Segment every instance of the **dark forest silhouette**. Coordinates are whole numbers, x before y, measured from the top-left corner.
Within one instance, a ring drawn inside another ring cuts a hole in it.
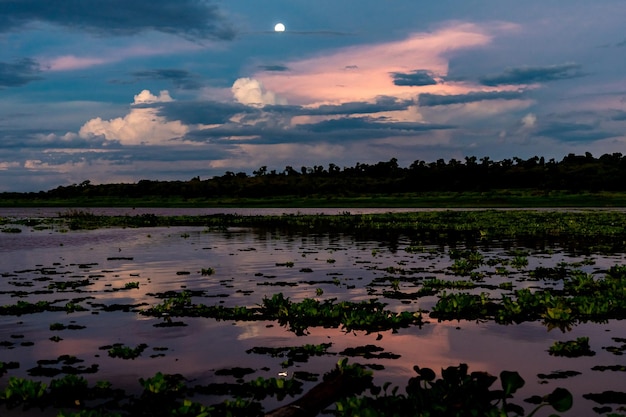
[[[569,154],[559,161],[536,156],[525,160],[516,157],[495,162],[488,157],[465,157],[464,161],[452,159],[446,162],[442,159],[430,163],[418,160],[406,167],[400,167],[396,158],[373,164],[358,163],[354,166],[342,168],[331,162],[328,167],[320,166],[294,168],[288,165],[282,171],[270,170],[265,166],[259,168],[250,175],[243,172],[236,173],[228,171],[223,175],[204,180],[197,176],[188,181],[170,181],[142,180],[136,183],[109,184],[95,185],[89,181],[35,193],[2,193],[5,198],[65,199],[69,198],[110,197],[141,198],[146,196],[192,198],[230,197],[253,198],[284,196],[352,196],[356,195],[450,191],[483,191],[509,189],[562,190],[574,192],[591,191],[626,191],[626,158],[621,153],[605,154],[596,159],[588,152],[584,155]]]

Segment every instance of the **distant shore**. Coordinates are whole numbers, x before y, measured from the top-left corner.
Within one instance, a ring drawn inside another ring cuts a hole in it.
[[[482,192],[438,192],[418,193],[372,194],[353,196],[329,195],[295,196],[271,196],[259,198],[222,197],[210,198],[191,198],[187,199],[180,197],[146,196],[135,198],[120,196],[70,198],[66,199],[24,198],[0,198],[0,207],[141,207],[238,208],[543,208],[552,207],[559,208],[572,207],[613,208],[626,207],[626,192],[588,192],[574,193],[565,191],[515,190],[493,190]]]

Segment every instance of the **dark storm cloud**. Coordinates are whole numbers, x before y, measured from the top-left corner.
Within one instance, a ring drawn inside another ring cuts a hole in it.
[[[296,105],[268,105],[261,108],[248,106],[238,103],[228,103],[212,101],[181,101],[140,104],[132,107],[139,108],[158,108],[158,114],[170,121],[178,120],[185,124],[220,124],[228,122],[231,117],[240,114],[247,115],[246,121],[253,120],[262,114],[267,115],[275,115],[284,117],[307,116],[313,116],[363,114],[370,114],[382,112],[406,110],[410,106],[416,104],[411,100],[399,100],[393,97],[382,96],[376,98],[375,103],[361,102],[350,102],[337,105],[324,105],[314,108],[309,108]]]
[[[112,141],[107,141],[101,136],[95,136],[87,138],[83,138],[76,135],[72,135],[67,138],[63,136],[66,132],[46,132],[46,134],[42,134],[40,129],[22,128],[24,129],[0,129],[0,136],[2,139],[0,142],[0,149],[4,151],[10,149],[46,149],[81,148],[98,148],[106,145],[107,147],[116,146],[116,142]]]
[[[124,164],[128,164],[139,161],[149,162],[154,161],[164,162],[179,161],[191,161],[201,159],[206,160],[223,158],[228,156],[229,146],[211,147],[209,152],[206,148],[199,154],[197,147],[179,147],[152,145],[153,146],[137,146],[127,145],[120,149],[116,149],[109,152],[96,154],[98,159],[107,160],[115,164],[119,163]]]
[[[263,65],[259,66],[259,68],[264,71],[273,72],[282,72],[287,71],[290,69],[286,66],[282,65]]]
[[[377,97],[375,103],[361,102],[350,102],[339,105],[322,105],[315,109],[310,109],[310,115],[327,115],[350,114],[362,114],[405,110],[410,106],[416,104],[411,100],[400,100],[394,97],[382,96],[381,97]],[[304,110],[306,113],[307,109]]]
[[[480,81],[483,85],[492,86],[507,84],[525,84],[547,82],[575,78],[586,75],[580,71],[581,65],[570,63],[563,64],[539,67],[532,67],[528,66],[506,69],[502,74],[484,77]]]
[[[158,108],[158,115],[164,117],[169,121],[178,120],[185,124],[219,124],[226,123],[233,116],[239,114],[259,114],[259,109],[241,104],[237,103],[228,103],[212,101],[176,101],[172,102],[147,104],[143,104],[132,106],[136,108]]]
[[[572,142],[591,142],[597,140],[618,136],[618,134],[601,130],[594,124],[555,121],[557,122],[550,122],[540,127],[540,128],[535,134],[538,136],[543,136],[553,138],[561,141]]]
[[[26,128],[22,129],[12,129],[8,128],[0,130],[0,136],[2,139],[0,142],[0,147],[3,151],[8,149],[35,148],[47,146],[47,144],[41,144],[39,140],[36,139],[36,135],[40,133],[40,130]]]
[[[495,92],[471,92],[466,94],[454,95],[442,95],[426,93],[419,94],[418,104],[423,107],[443,106],[457,104],[463,104],[488,100],[510,100],[522,98],[523,93],[519,91],[497,91]]]
[[[392,78],[395,85],[400,86],[421,86],[434,85],[438,83],[433,77],[432,71],[424,70],[417,70],[407,73],[395,72],[391,73]]]
[[[152,69],[154,70],[137,71],[132,73],[133,76],[140,79],[148,79],[164,81],[170,81],[175,87],[183,89],[196,89],[202,86],[195,78],[194,75],[185,70],[175,69]]]
[[[287,134],[284,129],[265,122],[258,122],[253,125],[248,124],[226,123],[218,127],[191,131],[185,135],[184,139],[190,141],[210,143],[234,143],[238,144],[245,143],[258,143],[260,144],[289,142],[295,139],[300,135],[294,128]],[[237,141],[231,141],[232,138],[237,138]]]
[[[39,65],[35,60],[25,58],[14,63],[10,63],[0,62],[0,88],[13,87],[21,86],[33,81],[41,79],[37,74],[41,71]]]
[[[380,96],[373,103],[363,102],[352,102],[339,105],[323,105],[316,108],[309,108],[293,105],[273,105],[260,108],[248,106],[238,103],[227,103],[211,101],[195,101],[139,104],[134,108],[157,108],[157,114],[171,121],[177,120],[185,124],[222,125],[214,128],[196,130],[186,135],[185,140],[213,143],[217,142],[232,143],[230,139],[237,137],[237,143],[286,143],[292,141],[302,143],[322,140],[332,142],[383,138],[390,135],[399,136],[414,135],[428,131],[452,128],[451,126],[396,122],[381,118],[365,117],[361,118],[347,117],[314,123],[291,126],[288,121],[293,116],[335,116],[361,114],[373,114],[381,112],[404,110],[415,103],[411,100],[400,100],[394,97]],[[234,115],[244,115],[238,122],[230,121]],[[266,119],[268,115],[281,116],[277,118]]]
[[[308,124],[303,124],[288,128],[265,121],[261,121],[254,124],[240,124],[228,123],[216,128],[197,130],[186,135],[185,139],[213,143],[243,143],[266,144],[289,143],[317,143],[321,142],[334,143],[343,143],[351,141],[357,141],[386,138],[390,136],[415,136],[436,130],[451,129],[455,126],[402,122],[392,122],[381,119],[345,117],[337,120],[331,120]]]
[[[200,158],[209,159],[208,153],[199,156],[198,150],[189,147],[175,148],[171,146],[163,146],[155,145],[147,147],[141,146],[125,145],[127,146],[107,147],[107,152],[94,152],[90,149],[78,150],[73,148],[71,152],[66,152],[62,147],[55,152],[43,153],[34,154],[32,157],[52,165],[61,165],[68,162],[79,161],[108,161],[111,165],[118,166],[130,166],[135,162],[150,162],[154,161],[161,162],[196,160]],[[210,155],[214,157],[225,157],[227,150],[221,151],[217,149],[212,149]],[[17,160],[23,159],[24,155],[16,153],[14,158]],[[119,170],[115,173],[121,173]]]
[[[32,23],[42,22],[84,31],[101,36],[132,35],[146,31],[156,31],[196,39],[232,39],[235,33],[231,25],[222,15],[217,6],[201,0],[85,0],[1,0],[0,5],[0,33],[18,29]]]
[[[325,132],[351,130],[384,130],[388,133],[395,131],[401,131],[414,132],[447,129],[452,127],[448,125],[438,125],[410,122],[392,122],[382,119],[375,119],[367,117],[354,118],[352,117],[346,117],[344,118],[324,121],[312,124],[300,125],[299,129],[308,130],[312,132]]]
[[[264,106],[265,111],[291,115],[296,116],[302,115],[309,116],[332,115],[366,114],[393,111],[405,110],[410,106],[415,104],[413,100],[400,100],[394,97],[384,96],[378,96],[374,103],[364,102],[348,102],[337,105],[322,105],[312,108],[299,106],[279,105]]]

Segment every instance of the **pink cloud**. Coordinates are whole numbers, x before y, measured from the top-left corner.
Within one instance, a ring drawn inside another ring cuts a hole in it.
[[[192,51],[204,48],[204,46],[189,42],[159,42],[158,46],[138,45],[133,45],[118,49],[105,49],[96,56],[79,56],[71,54],[55,57],[43,57],[37,60],[43,63],[44,67],[51,71],[68,71],[89,68],[96,66],[119,62],[129,58],[145,56],[169,55],[174,51],[177,53],[188,51]]]
[[[421,92],[436,92],[440,94],[460,94],[470,90],[471,86],[441,84],[421,87],[399,86],[394,84],[390,72],[408,72],[418,69],[429,70],[437,77],[445,76],[448,71],[448,53],[463,49],[483,47],[492,41],[492,36],[485,30],[474,24],[460,23],[431,32],[414,34],[403,40],[372,45],[362,45],[338,49],[326,54],[302,60],[285,63],[290,71],[282,72],[262,72],[255,74],[254,78],[260,80],[267,89],[287,98],[291,104],[308,104],[324,102],[340,102],[362,100],[368,100],[380,95],[407,96],[412,97]]]
[[[107,62],[107,60],[102,58],[84,57],[79,57],[72,55],[67,55],[51,59],[46,64],[47,68],[51,71],[64,71],[82,69],[89,68],[97,65],[101,65]]]

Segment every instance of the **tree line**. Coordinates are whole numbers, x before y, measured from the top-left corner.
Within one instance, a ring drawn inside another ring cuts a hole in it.
[[[407,193],[441,191],[483,191],[509,189],[565,190],[574,192],[591,191],[626,191],[626,158],[620,153],[605,154],[597,158],[588,152],[583,155],[569,154],[559,161],[536,156],[526,159],[516,157],[495,162],[488,157],[478,158],[474,156],[466,157],[462,160],[451,159],[447,161],[440,159],[434,162],[416,160],[407,167],[400,167],[396,158],[372,164],[358,163],[350,167],[340,167],[331,162],[328,166],[299,167],[286,166],[282,171],[270,170],[264,165],[251,173],[226,171],[223,175],[204,180],[197,177],[187,181],[170,181],[142,180],[136,183],[126,183],[93,185],[90,180],[37,193],[2,193],[6,198],[27,197],[54,199],[89,197],[115,197],[138,198],[147,196],[193,198],[232,197],[256,198],[274,196],[349,196],[371,194]]]

